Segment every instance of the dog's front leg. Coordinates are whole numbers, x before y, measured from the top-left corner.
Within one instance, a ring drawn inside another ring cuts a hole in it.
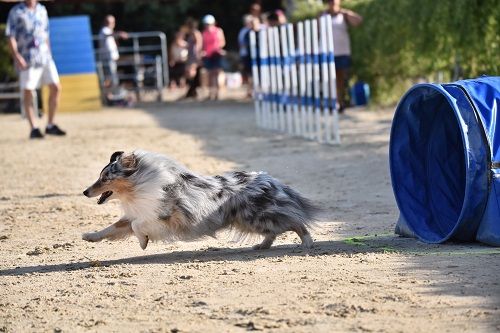
[[[82,235],[82,239],[91,242],[98,242],[104,239],[113,240],[121,239],[130,236],[133,232],[131,222],[127,219],[122,218],[122,219],[100,231],[96,232],[85,233]]]
[[[136,234],[137,239],[138,238],[140,245],[140,247],[144,250],[145,250],[148,244],[149,240],[148,236],[143,235],[139,234]]]
[[[135,236],[136,236],[142,249],[145,250],[148,244],[149,240],[149,239],[148,235],[144,232],[143,228],[143,224],[144,222],[139,221],[135,221],[135,222],[131,224],[131,227]]]

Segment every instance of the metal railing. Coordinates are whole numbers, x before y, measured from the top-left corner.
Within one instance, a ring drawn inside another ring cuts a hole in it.
[[[158,100],[162,100],[162,94],[163,88],[167,86],[169,81],[168,65],[167,42],[166,36],[163,32],[157,31],[149,32],[127,32],[128,38],[118,40],[119,45],[118,50],[121,58],[117,61],[118,75],[119,82],[131,82],[137,95],[137,99],[140,100],[142,90],[154,88],[158,91]],[[103,65],[99,58],[103,51],[99,46],[99,35],[93,35],[95,55],[97,62],[97,71],[102,88],[104,84],[104,76]]]
[[[24,92],[20,88],[18,80],[17,82],[3,83],[0,84],[0,102],[7,100],[13,100],[19,103],[19,109],[22,117],[25,118],[24,99]],[[41,111],[38,106],[39,102],[39,96],[38,92],[39,88],[32,91],[33,97],[33,102],[34,114],[41,118],[42,114]],[[9,110],[1,110],[4,111],[11,111]],[[18,104],[14,102],[13,104]]]

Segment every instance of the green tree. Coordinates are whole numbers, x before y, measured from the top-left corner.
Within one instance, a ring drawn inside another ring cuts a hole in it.
[[[344,0],[343,5],[361,14],[365,18],[362,25],[350,31],[352,44],[353,76],[369,83],[375,101],[382,104],[390,104],[396,102],[411,85],[419,81],[434,81],[439,72],[445,81],[461,78],[470,78],[482,75],[500,75],[500,3],[495,0]],[[293,14],[294,18],[302,19],[316,16],[320,9],[310,5],[310,0],[296,0],[296,10]]]
[[[13,62],[8,48],[8,44],[5,35],[5,24],[0,24],[0,39],[2,40],[0,43],[0,82],[13,80],[16,76],[14,69]]]
[[[358,77],[369,82],[378,102],[389,104],[398,100],[401,95],[411,84],[423,79],[433,81],[438,73],[443,73],[443,80],[453,80],[459,78],[470,78],[485,74],[498,76],[500,68],[500,29],[499,25],[500,7],[497,0],[442,0],[438,1],[428,0],[358,0],[344,3],[364,16],[364,24],[351,32],[353,48],[354,71]]]

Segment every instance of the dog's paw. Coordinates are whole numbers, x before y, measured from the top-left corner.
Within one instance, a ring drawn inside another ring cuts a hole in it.
[[[261,244],[257,244],[251,247],[253,248],[251,249],[256,250],[261,250]]]
[[[143,249],[141,250],[145,250],[148,244],[149,240],[148,236],[136,235],[139,241],[140,245],[140,247]]]
[[[309,235],[305,235],[302,240],[302,247],[308,249],[309,249],[313,248],[314,244],[314,243],[310,235],[308,234]]]
[[[257,244],[252,247],[253,250],[262,250],[269,249],[271,246],[271,244]]]
[[[98,242],[100,240],[95,233],[89,232],[91,233],[86,233],[82,234],[82,239],[89,242]]]

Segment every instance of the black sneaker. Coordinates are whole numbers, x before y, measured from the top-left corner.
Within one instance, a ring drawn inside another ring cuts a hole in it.
[[[39,139],[44,138],[43,134],[41,132],[38,128],[34,128],[33,130],[32,128],[30,135],[30,139]]]
[[[63,136],[66,135],[66,132],[62,130],[56,125],[52,125],[51,127],[46,127],[45,133],[49,135]]]

